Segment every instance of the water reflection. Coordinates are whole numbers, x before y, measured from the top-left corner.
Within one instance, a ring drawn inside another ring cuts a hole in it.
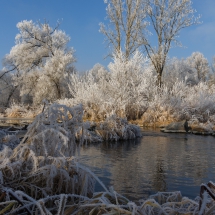
[[[184,134],[164,134],[157,131],[144,131],[144,136],[140,139],[116,143],[109,143],[97,144],[83,147],[81,150],[81,154],[80,158],[81,162],[90,167],[101,179],[107,186],[114,186],[114,189],[124,195],[134,200],[142,198],[146,198],[151,194],[161,191],[170,191],[181,190],[183,195],[193,198],[199,194],[199,187],[201,183],[211,180],[215,180],[215,171],[214,166],[215,160],[214,156],[215,146],[214,137],[208,136],[209,137]],[[97,186],[97,191],[101,190],[101,187]]]
[[[165,192],[167,189],[166,178],[165,174],[165,170],[163,162],[163,160],[159,159],[157,160],[156,161],[156,167],[153,177],[153,181],[152,186],[153,186],[155,190],[162,192]]]

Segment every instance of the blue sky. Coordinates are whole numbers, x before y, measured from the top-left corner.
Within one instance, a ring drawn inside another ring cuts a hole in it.
[[[39,20],[42,22],[46,20],[54,27],[58,20],[61,22],[60,29],[66,32],[71,38],[69,46],[73,46],[76,51],[76,57],[77,59],[76,68],[80,71],[91,69],[97,62],[106,66],[111,60],[110,58],[104,59],[108,51],[104,42],[104,36],[99,31],[99,23],[105,21],[106,13],[105,8],[106,6],[103,2],[103,0],[1,0],[0,13],[0,24],[1,28],[0,35],[0,58],[3,59],[4,55],[10,52],[10,50],[15,43],[15,36],[18,32],[16,25],[19,21],[26,20],[32,20],[35,22]],[[197,11],[197,13],[202,15],[201,21],[203,22],[201,25],[193,26],[182,31],[179,38],[185,48],[173,48],[170,52],[170,57],[186,58],[196,51],[202,52],[210,62],[215,54],[215,14],[214,10],[215,6],[215,0],[193,0],[193,6]]]

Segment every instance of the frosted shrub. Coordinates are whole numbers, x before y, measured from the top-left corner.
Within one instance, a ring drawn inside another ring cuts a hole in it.
[[[138,119],[145,111],[147,107],[147,97],[145,93],[145,87],[143,83],[144,76],[144,72],[146,72],[146,66],[147,60],[140,52],[136,52],[131,59],[127,61],[123,53],[119,53],[118,55],[114,56],[114,62],[109,64],[108,68],[109,67],[111,78],[109,85],[108,93],[112,99],[111,103],[116,105],[116,110],[120,110],[125,113],[121,116],[127,117],[129,119]]]
[[[209,121],[214,124],[215,104],[214,106],[215,85],[210,86],[205,82],[200,82],[196,85],[192,86],[187,85],[184,81],[177,81],[170,87],[165,85],[161,88],[155,87],[151,94],[149,98],[148,109],[142,118],[145,123],[154,124],[154,123],[163,124],[175,121],[185,120],[186,118],[197,124],[201,123],[205,123]]]
[[[77,106],[72,109],[62,105],[52,105],[45,110],[44,112],[37,116],[33,123],[29,125],[27,133],[20,144],[13,151],[6,147],[0,154],[0,169],[3,176],[3,186],[12,188],[16,190],[20,190],[36,199],[45,198],[49,195],[53,195],[61,193],[65,193],[80,194],[85,196],[93,194],[94,184],[94,179],[86,171],[79,167],[74,157],[76,145],[75,135],[82,122],[83,110],[81,106]]]
[[[113,59],[113,63],[110,63],[108,67],[109,68],[109,72],[102,67],[97,65],[84,76],[80,76],[75,74],[71,75],[69,88],[71,93],[72,97],[73,104],[82,103],[86,112],[85,116],[89,119],[94,120],[102,120],[111,115],[116,114],[121,117],[126,117],[129,119],[135,119],[139,118],[145,111],[147,107],[147,96],[145,93],[144,76],[147,69],[146,68],[147,59],[143,57],[144,56],[137,51],[130,60],[126,60],[125,56],[121,53],[115,55]]]
[[[141,131],[139,127],[140,126],[133,125],[128,123],[126,119],[124,119],[120,118],[115,115],[112,116],[107,118],[104,122],[99,124],[96,131],[101,136],[103,140],[116,140],[114,141],[120,140],[124,140],[133,139],[141,136]]]
[[[176,59],[170,60],[165,69],[165,82],[162,87],[158,87],[156,83],[156,75],[153,71],[152,67],[138,51],[127,61],[122,52],[114,56],[113,61],[108,67],[109,71],[106,71],[101,65],[97,65],[91,70],[83,76],[75,74],[71,75],[69,88],[73,98],[59,101],[69,105],[69,106],[83,102],[85,113],[84,118],[96,121],[101,121],[115,114],[120,117],[130,120],[142,119],[145,124],[152,125],[167,124],[174,121],[178,121],[186,119],[192,120],[196,119],[199,123],[205,123],[209,120],[211,123],[214,113],[214,103],[213,105],[215,91],[214,86],[210,85],[206,82],[199,82],[195,69],[185,60],[180,60]]]
[[[113,141],[124,140],[133,139],[139,137],[141,137],[141,131],[139,126],[128,123],[127,119],[118,117],[115,115],[113,115],[105,119],[105,121],[101,122],[97,122],[97,123],[88,121],[83,123],[83,126],[81,130],[82,131],[77,134],[78,139],[80,135],[81,132],[84,144],[85,143],[89,143],[107,141]]]
[[[176,108],[178,111],[178,107],[180,110],[181,101],[183,100],[183,96],[187,86],[182,82],[175,82],[175,84],[170,88],[164,85],[162,88],[160,88],[156,86],[155,85],[152,91],[151,89],[151,93],[149,98],[148,109],[144,114],[142,118],[145,123],[148,123],[152,125],[155,123],[167,123],[176,120],[177,116],[174,115]]]
[[[210,116],[215,114],[215,107],[214,103],[215,95],[215,85],[213,85],[210,87],[206,84],[204,82],[200,82],[200,83],[192,88],[190,88],[190,90],[189,94],[185,97],[183,105],[184,106],[184,110],[188,113],[190,117],[195,116],[199,118],[199,121],[204,122],[206,122],[209,118]]]
[[[103,67],[99,65],[95,65],[93,69],[86,73],[85,75],[81,76],[77,74],[72,74],[70,77],[70,83],[69,87],[71,95],[74,98],[71,100],[66,100],[66,104],[72,105],[82,103],[84,106],[85,113],[85,117],[88,119],[95,120],[99,119],[101,120],[105,118],[103,110],[104,111],[106,106],[107,105],[103,103],[103,101],[107,101],[107,98],[105,92],[106,88],[109,78],[108,79],[109,74],[108,73]],[[64,103],[64,101],[59,101]]]

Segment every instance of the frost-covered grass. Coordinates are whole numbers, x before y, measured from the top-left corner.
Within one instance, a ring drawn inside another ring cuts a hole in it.
[[[42,112],[43,106],[44,105],[32,106],[15,103],[11,103],[10,107],[6,108],[5,111],[4,116],[2,113],[2,116],[10,118],[35,118],[38,114]]]
[[[199,205],[197,200],[192,200],[181,196],[180,192],[163,193],[159,193],[150,197],[148,200],[140,200],[139,203],[135,203],[120,195],[112,189],[97,193],[94,193],[91,198],[85,196],[73,194],[58,194],[37,200],[19,190],[13,190],[5,187],[3,188],[4,194],[7,200],[0,205],[1,213],[8,214],[40,214],[44,215],[65,214],[79,214],[119,214],[126,215],[124,214],[137,215],[155,215],[162,214],[166,215],[173,214],[180,214],[184,215],[187,214],[194,215],[199,214],[212,215],[215,207],[214,202],[210,200],[205,192],[202,210],[199,210]]]
[[[75,156],[78,148],[86,142],[88,134],[86,131],[93,131],[98,126],[106,130],[111,128],[111,134],[113,139],[121,137],[133,138],[135,134],[138,135],[136,128],[128,125],[126,121],[115,116],[109,118],[101,124],[95,126],[83,121],[83,107],[80,105],[70,108],[64,105],[53,104],[45,109],[45,111],[37,116],[32,124],[28,126],[28,130],[25,136],[21,142],[15,149],[11,149],[6,145],[0,153],[0,214],[36,214],[40,215],[63,214],[67,215],[72,214],[123,214],[144,215],[167,214],[204,214],[213,214],[215,203],[205,193],[203,196],[202,206],[199,213],[199,197],[193,200],[181,196],[181,192],[158,193],[149,197],[149,199],[142,199],[137,202],[133,202],[114,191],[113,188],[108,189],[89,169],[79,164],[78,160]],[[94,189],[95,181],[99,182],[104,190],[95,194]]]

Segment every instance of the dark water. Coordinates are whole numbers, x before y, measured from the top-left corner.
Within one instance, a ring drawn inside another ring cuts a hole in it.
[[[193,199],[199,194],[201,183],[206,183],[211,180],[215,182],[215,137],[209,136],[200,136],[189,134],[166,134],[155,130],[153,131],[143,131],[143,137],[136,140],[113,143],[105,143],[86,146],[81,149],[81,162],[90,168],[103,182],[108,187],[113,186],[116,191],[124,195],[132,200],[137,200],[141,198],[146,198],[150,195],[158,192],[159,191],[181,191],[183,196],[186,196]],[[98,185],[96,185],[96,191],[100,191],[103,189]]]

